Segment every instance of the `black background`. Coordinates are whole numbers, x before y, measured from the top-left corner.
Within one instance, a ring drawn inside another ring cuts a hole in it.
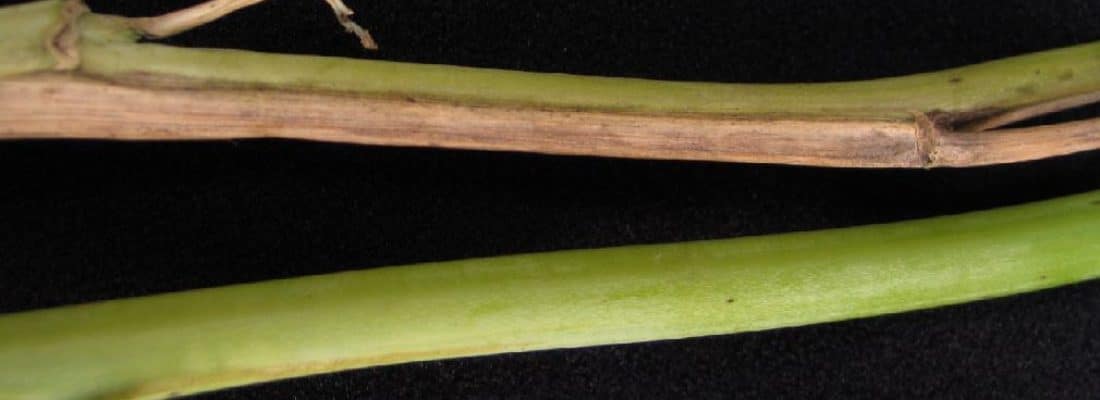
[[[84,141],[0,141],[0,311],[9,312],[96,300],[386,265],[536,251],[740,236],[855,225],[961,212],[1100,189],[1100,152],[1017,165],[957,170],[852,170],[686,162],[646,161],[356,146],[268,140],[197,143],[119,143]],[[931,70],[1100,39],[1100,3],[1093,1],[870,1],[731,0],[727,1],[581,0],[348,0],[384,50],[367,54],[337,26],[322,0],[271,0],[169,41],[176,45],[222,47],[574,73],[690,80],[757,82],[822,81],[871,78]],[[203,395],[203,399],[514,398],[1100,398],[1100,281],[1033,294],[900,315],[767,332],[641,344],[517,354],[392,366],[266,384]],[[91,0],[95,11],[151,16],[196,1]],[[1094,107],[1064,117],[1100,116]]]

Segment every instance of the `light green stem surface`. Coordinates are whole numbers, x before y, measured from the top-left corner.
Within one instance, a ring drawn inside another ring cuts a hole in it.
[[[0,8],[0,77],[21,73],[48,70],[56,63],[46,49],[46,41],[59,22],[61,7],[61,1],[41,1]]]
[[[799,84],[743,84],[678,82],[542,73],[312,56],[261,53],[237,50],[183,48],[136,42],[138,37],[122,18],[92,14],[81,17],[77,28],[82,33],[80,73],[122,80],[129,77],[154,75],[188,79],[201,84],[344,92],[376,96],[389,96],[477,104],[652,113],[682,113],[751,116],[788,116],[848,119],[911,120],[913,112],[964,112],[1001,110],[1100,90],[1100,42],[1093,43],[930,73],[854,82]],[[43,32],[39,28],[26,30],[23,25],[43,26],[57,21],[59,0],[46,0],[29,5],[0,9],[0,21],[19,20],[19,24],[0,23],[0,35],[28,53],[46,40],[23,32]],[[0,57],[0,75],[40,70],[43,58],[37,52],[34,57]]]
[[[970,111],[1012,108],[1041,101],[1100,90],[1100,42],[933,73],[855,82],[800,84],[739,84],[660,81],[640,79],[583,76],[312,56],[269,54],[236,50],[208,49],[184,49],[167,46],[116,41],[88,41],[84,47],[83,70],[91,74],[111,76],[140,73],[164,74],[208,81],[284,88],[315,89],[471,103],[521,105],[537,107],[640,112],[757,115],[788,115],[851,118],[909,119],[915,111]]]
[[[899,312],[1035,290],[1100,277],[1100,191],[990,211],[883,225],[722,240],[521,255],[393,267],[160,295],[0,316],[0,399],[154,398],[299,375],[384,364],[495,353],[645,341],[760,330]]]

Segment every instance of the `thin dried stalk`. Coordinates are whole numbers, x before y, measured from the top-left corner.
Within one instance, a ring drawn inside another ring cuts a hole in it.
[[[1040,116],[1095,103],[1100,102],[1100,92],[1093,92],[1030,105],[1012,110],[986,118],[975,120],[964,127],[966,131],[985,131],[1001,127]]]
[[[342,0],[326,0],[335,13],[338,21],[349,33],[353,33],[360,39],[361,45],[365,48],[374,50],[378,49],[378,45],[368,31],[357,24],[349,18],[355,13],[351,9],[344,4]]]
[[[268,0],[210,0],[191,7],[168,13],[161,16],[133,18],[132,23],[133,27],[147,37],[156,38],[163,38],[175,35],[211,22],[238,10]],[[348,32],[356,35],[360,40],[363,47],[369,49],[378,49],[377,45],[369,32],[350,19],[354,12],[340,0],[324,0],[332,9],[339,22]]]

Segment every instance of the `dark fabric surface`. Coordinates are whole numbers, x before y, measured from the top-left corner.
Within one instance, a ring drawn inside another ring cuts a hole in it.
[[[478,152],[365,147],[283,141],[257,140],[203,143],[127,143],[56,141],[0,142],[0,311],[8,312],[89,301],[394,264],[536,251],[740,236],[875,223],[976,210],[1100,189],[1100,152],[1011,166],[933,171],[825,169],[688,162],[641,161]],[[272,0],[170,41],[178,45],[211,46],[560,72],[689,80],[768,82],[862,79],[931,70],[1100,39],[1100,3],[1093,1],[851,1],[738,0],[730,1],[348,0],[385,50],[366,54],[336,24],[322,0]],[[204,399],[294,399],[743,398],[985,398],[1080,399],[1100,397],[1100,282],[1008,298],[885,317],[756,333],[641,344],[515,354],[384,367],[264,384],[199,396]],[[98,0],[90,2],[95,10],[142,16],[167,11],[196,1]],[[1064,117],[1100,115],[1096,106]]]

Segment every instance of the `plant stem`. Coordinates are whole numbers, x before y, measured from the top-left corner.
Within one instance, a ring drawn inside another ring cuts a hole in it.
[[[217,0],[159,17],[135,19],[87,13],[78,0],[45,0],[0,10],[0,32],[10,37],[0,49],[18,56],[0,58],[0,138],[86,138],[142,140],[180,140],[273,137],[369,144],[458,148],[642,158],[681,159],[853,167],[905,167],[970,166],[1023,161],[1100,148],[1100,119],[1030,129],[981,131],[1100,99],[1100,42],[936,72],[867,81],[809,84],[721,84],[578,76],[310,56],[267,54],[237,50],[189,49],[136,42],[152,21],[175,27],[170,33],[236,9],[226,6],[213,13],[203,12],[210,4],[242,6],[258,0]],[[44,73],[57,68],[66,73]]]
[[[25,138],[107,138],[121,140],[167,140],[228,139],[268,137],[300,138],[305,131],[310,139],[350,143],[505,150],[607,156],[689,159],[859,167],[912,167],[984,165],[1019,161],[1092,149],[1100,145],[1100,121],[1088,120],[1046,127],[975,132],[943,132],[929,122],[923,127],[912,122],[832,120],[809,121],[793,119],[731,121],[687,116],[657,116],[451,106],[446,104],[388,99],[370,99],[302,93],[263,92],[217,89],[157,88],[115,85],[96,80],[55,74],[0,80],[0,136],[14,132]]]
[[[413,265],[290,279],[96,303],[0,316],[0,398],[103,399],[160,398],[255,382],[369,366],[497,353],[658,340],[761,330],[886,314],[1007,295],[1083,281],[1100,276],[1100,191],[1053,200],[981,212],[882,225],[722,240],[557,252]]]
[[[51,70],[57,61],[51,56],[45,43],[47,39],[54,35],[57,27],[62,21],[61,13],[62,3],[58,1],[36,2],[0,8],[0,55],[0,78],[5,76],[30,72]]]
[[[685,114],[729,118],[801,118],[912,121],[914,112],[969,113],[988,115],[1027,105],[1100,91],[1100,42],[936,72],[865,81],[803,84],[736,84],[658,81],[641,79],[582,76],[340,58],[261,53],[237,50],[180,48],[132,41],[135,36],[117,28],[117,19],[92,14],[84,18],[85,40],[81,45],[86,55],[80,71],[92,76],[108,78],[115,82],[135,82],[135,75],[174,78],[178,85],[276,89],[436,101],[464,105],[519,107],[556,110],[625,112],[635,114]],[[138,84],[147,85],[153,82],[137,80]]]

